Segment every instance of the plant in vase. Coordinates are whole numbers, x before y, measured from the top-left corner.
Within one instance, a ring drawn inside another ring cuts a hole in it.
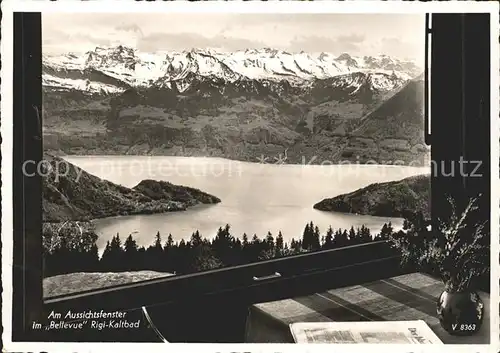
[[[477,203],[478,198],[471,198],[461,213],[457,210],[456,203],[452,198],[448,198],[450,206],[450,215],[445,219],[441,219],[430,229],[430,222],[425,220],[422,214],[412,214],[405,219],[403,230],[390,236],[393,246],[401,250],[402,264],[440,277],[444,284],[444,290],[437,300],[437,314],[443,328],[452,335],[466,335],[475,333],[480,329],[484,314],[484,305],[476,290],[480,277],[489,273],[490,234],[486,222],[475,221],[475,212],[478,208]]]

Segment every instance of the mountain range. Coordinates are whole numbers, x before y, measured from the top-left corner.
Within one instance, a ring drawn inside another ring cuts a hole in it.
[[[210,49],[193,49],[180,52],[156,53],[140,53],[135,49],[120,46],[111,48],[97,48],[84,54],[46,55],[43,60],[44,149],[57,154],[120,154],[153,155],[214,156],[255,162],[263,156],[270,158],[283,154],[287,155],[286,163],[320,163],[326,161],[334,163],[355,157],[357,162],[398,160],[408,162],[427,155],[428,150],[423,141],[423,83],[421,71],[415,63],[396,59],[385,55],[357,57],[345,53],[338,55],[327,53],[291,53],[268,48],[223,53]]]

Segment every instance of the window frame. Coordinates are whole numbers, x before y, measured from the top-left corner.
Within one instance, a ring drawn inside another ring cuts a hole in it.
[[[37,17],[40,13],[14,14],[14,63],[28,60],[28,64],[22,68],[18,65],[14,65],[14,116],[22,116],[22,124],[14,124],[14,163],[13,178],[14,200],[21,199],[25,202],[14,202],[14,221],[13,312],[12,341],[47,341],[47,335],[27,329],[29,323],[42,320],[47,311],[54,308],[102,302],[108,300],[111,307],[121,308],[126,298],[135,298],[134,306],[154,305],[160,303],[165,303],[164,292],[176,286],[182,287],[186,282],[188,290],[196,292],[191,296],[187,296],[177,300],[170,300],[170,304],[210,294],[221,295],[224,291],[229,292],[238,290],[233,285],[223,286],[224,279],[232,278],[238,280],[246,278],[241,288],[260,287],[264,295],[255,299],[264,300],[280,297],[265,290],[280,282],[297,280],[298,276],[313,278],[332,271],[339,271],[343,265],[332,266],[336,256],[347,257],[350,252],[361,249],[375,249],[384,242],[379,242],[295,255],[243,265],[123,285],[48,298],[44,299],[42,285],[43,276],[42,243],[37,226],[41,224],[41,180],[40,176],[26,177],[21,171],[20,162],[30,159],[37,161],[42,159],[42,127],[40,121],[42,108],[41,79],[41,30],[32,24],[40,21]],[[248,279],[252,272],[267,273],[299,263],[305,261],[318,265],[316,269],[309,272],[295,273],[275,279],[267,280],[256,284]],[[366,265],[377,261],[391,263],[400,257],[395,255],[384,258],[377,257],[377,251],[371,251],[372,258],[367,257],[365,262],[357,264],[343,264],[347,266]],[[432,98],[430,108],[430,113],[442,106],[442,102]],[[433,204],[440,197],[435,187],[431,184]],[[436,133],[437,120],[429,122],[425,120]],[[432,152],[439,143],[438,139],[433,136]],[[437,94],[435,89],[431,89],[430,96]],[[147,298],[137,295],[142,291]],[[431,79],[431,88],[437,81]],[[328,287],[334,288],[329,282]],[[22,103],[18,97],[23,97]]]

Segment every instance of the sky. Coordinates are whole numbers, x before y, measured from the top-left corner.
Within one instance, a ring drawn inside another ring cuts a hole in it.
[[[329,52],[337,55],[346,52],[352,55],[375,55],[384,54],[402,59],[423,60],[424,46],[424,14],[234,14],[214,13],[210,14],[192,13],[149,14],[143,13],[43,13],[42,25],[43,50],[45,54],[82,53],[100,46],[126,45],[148,52],[189,50],[193,48],[210,48],[226,51],[257,49],[266,47],[295,52]]]

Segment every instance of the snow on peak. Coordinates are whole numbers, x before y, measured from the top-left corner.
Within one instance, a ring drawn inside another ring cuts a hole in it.
[[[399,60],[385,55],[356,57],[344,52],[338,56],[326,52],[318,53],[293,53],[271,48],[251,49],[229,52],[224,52],[211,48],[203,49],[195,48],[179,52],[144,53],[129,47],[120,45],[115,47],[98,47],[82,55],[68,54],[56,56],[43,56],[44,65],[47,69],[47,78],[44,82],[48,85],[54,85],[58,79],[71,80],[70,76],[60,73],[73,70],[81,72],[90,69],[97,71],[110,78],[131,86],[149,86],[155,84],[165,84],[169,86],[169,82],[181,80],[192,74],[200,76],[217,78],[232,82],[242,79],[262,79],[280,81],[284,79],[293,84],[306,84],[317,79],[323,79],[351,73],[360,72],[379,75],[371,75],[378,85],[385,86],[383,79],[391,75],[402,80],[408,80],[418,75],[421,71],[413,62]],[[58,86],[68,86],[68,81],[60,81]],[[105,90],[110,92],[109,82],[105,82]],[[75,82],[75,87],[82,88],[82,82]]]

